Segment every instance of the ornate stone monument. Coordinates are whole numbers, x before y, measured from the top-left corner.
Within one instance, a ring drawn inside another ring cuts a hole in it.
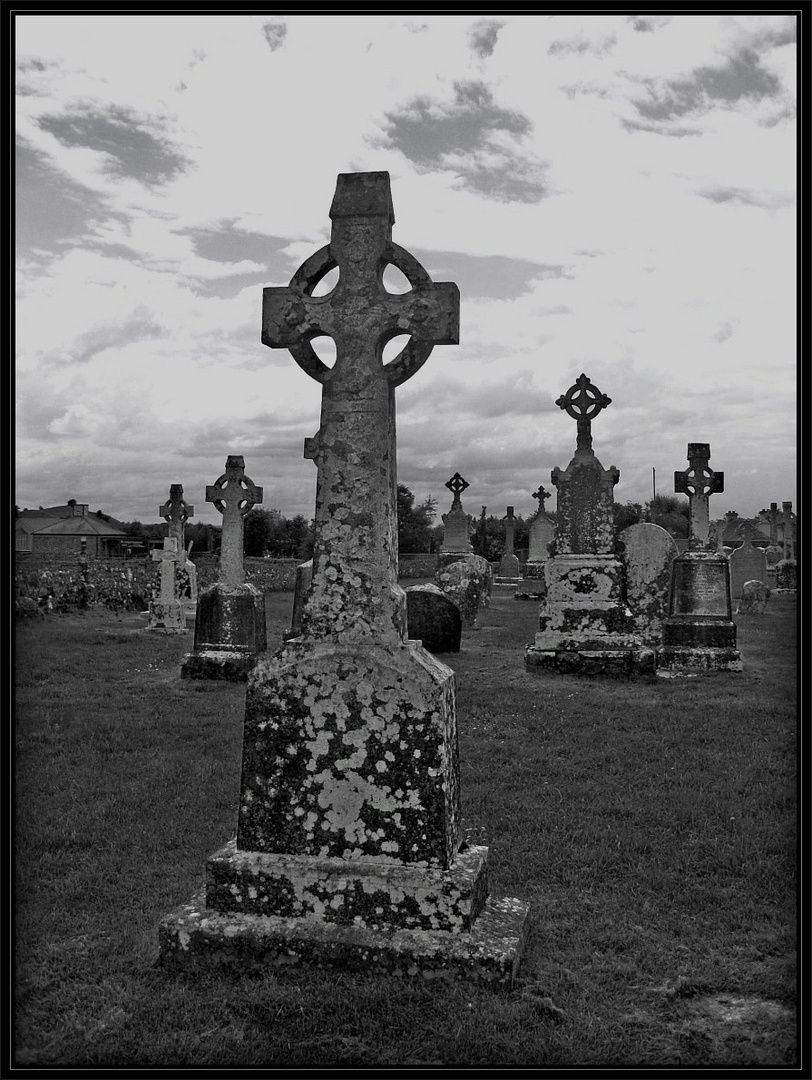
[[[494,584],[514,588],[520,583],[520,563],[514,552],[516,519],[513,506],[507,506],[507,514],[502,520],[505,530],[505,548],[498,569],[494,577]]]
[[[444,566],[453,561],[465,557],[474,551],[470,541],[470,524],[468,516],[463,509],[460,496],[469,485],[459,472],[455,473],[444,485],[452,492],[453,498],[450,510],[441,516],[444,526],[444,533],[438,566]]]
[[[668,615],[663,624],[663,643],[658,652],[658,673],[694,673],[705,670],[740,671],[742,666],[741,656],[736,647],[736,626],[732,619],[730,569],[727,556],[711,545],[709,534],[709,495],[724,491],[724,474],[710,469],[710,444],[688,443],[689,469],[675,472],[674,492],[687,494],[689,502],[689,547],[673,560]]]
[[[525,579],[544,580],[544,568],[550,555],[549,546],[554,539],[554,520],[546,513],[545,503],[552,495],[541,486],[531,496],[540,502],[536,513],[531,522],[529,529],[529,541],[528,558],[524,568],[524,575]]]
[[[612,400],[598,390],[587,376],[582,373],[573,386],[555,402],[578,422],[576,451],[565,471],[555,467],[550,477],[557,490],[556,554],[546,562],[545,575],[547,591],[539,617],[539,633],[525,651],[526,666],[571,673],[627,676],[654,673],[655,653],[635,635],[632,615],[624,603],[623,565],[615,553],[613,491],[620,475],[615,466],[605,470],[592,449],[591,422]]]
[[[186,622],[186,613],[184,603],[178,598],[176,581],[178,564],[185,561],[185,552],[179,549],[177,537],[166,536],[161,551],[153,550],[152,555],[153,562],[160,563],[160,591],[158,596],[149,603],[149,620],[146,629],[150,631],[158,631],[164,633],[185,633],[187,629]]]
[[[332,240],[299,268],[288,287],[264,289],[262,341],[271,348],[288,348],[306,373],[322,384],[321,426],[305,448],[318,467],[312,585],[305,599],[300,635],[252,669],[247,688],[237,837],[208,859],[206,889],[160,924],[161,961],[170,966],[191,967],[232,962],[241,969],[307,962],[414,974],[439,973],[509,983],[517,971],[528,925],[528,905],[518,900],[487,898],[487,847],[467,846],[461,837],[454,673],[407,635],[405,594],[397,582],[395,388],[419,370],[435,346],[458,341],[459,292],[453,283],[433,283],[419,262],[390,240],[394,214],[387,172],[340,174],[331,210]],[[413,288],[404,295],[388,294],[381,281],[389,262],[402,270]],[[316,356],[309,339],[326,332],[336,340],[336,363],[329,369]],[[411,333],[411,340],[392,363],[382,364],[383,344],[398,333]],[[335,266],[341,271],[337,286],[326,296],[312,296],[317,283]]]
[[[253,506],[262,502],[263,492],[245,473],[244,457],[229,454],[223,475],[206,488],[206,502],[212,502],[223,517],[221,553],[218,582],[203,590],[199,597],[196,614],[194,650],[183,659],[180,676],[192,679],[221,679],[231,681],[244,681],[259,656],[267,648],[264,593],[245,580],[244,557],[244,519]]]

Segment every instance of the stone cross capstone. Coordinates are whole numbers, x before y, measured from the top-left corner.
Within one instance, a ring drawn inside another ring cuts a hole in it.
[[[577,420],[577,452],[592,451],[591,420],[610,404],[612,399],[600,391],[583,372],[572,386],[556,400],[556,405]]]
[[[687,453],[689,469],[674,472],[674,489],[676,493],[687,494],[689,503],[689,550],[703,550],[709,547],[709,498],[711,494],[724,492],[724,473],[714,471],[709,467],[710,445],[701,443],[689,443]]]
[[[245,582],[244,558],[243,554],[244,520],[252,507],[262,502],[263,488],[256,485],[245,474],[244,457],[237,455],[229,455],[226,460],[225,471],[214,483],[206,487],[206,502],[212,502],[223,517],[219,580],[226,584],[236,585]]]
[[[168,535],[177,539],[180,551],[185,550],[185,534],[184,530],[186,521],[194,515],[194,507],[186,502],[183,497],[183,486],[179,484],[171,484],[169,500],[158,508],[158,512],[169,524]]]
[[[539,506],[538,513],[542,516],[545,512],[545,502],[551,497],[551,493],[547,492],[541,485],[531,496],[539,501]]]
[[[460,497],[462,493],[469,485],[460,474],[459,472],[456,472],[444,485],[453,493],[453,498],[451,510],[461,507],[461,501]]]

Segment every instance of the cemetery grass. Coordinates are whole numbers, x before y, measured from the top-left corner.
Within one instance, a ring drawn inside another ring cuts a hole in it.
[[[506,593],[481,614],[479,630],[464,632],[461,652],[442,657],[456,672],[463,811],[470,837],[490,845],[490,894],[531,901],[533,926],[517,982],[509,989],[304,968],[250,976],[171,974],[156,966],[159,919],[191,898],[203,882],[205,859],[235,833],[245,685],[180,680],[180,663],[193,637],[142,633],[146,616],[94,610],[18,624],[16,644],[16,1066],[418,1067],[423,1066],[788,1066],[796,1062],[796,674],[794,598],[773,596],[764,616],[738,620],[743,672],[641,682],[594,680],[524,670],[523,647],[533,639],[538,607]],[[269,594],[269,647],[276,648],[290,617],[292,594]]]

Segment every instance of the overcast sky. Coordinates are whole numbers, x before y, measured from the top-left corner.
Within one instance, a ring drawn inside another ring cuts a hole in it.
[[[539,483],[555,495],[549,474],[573,457],[577,424],[554,403],[583,371],[612,402],[593,423],[594,450],[604,466],[620,469],[615,501],[643,501],[673,489],[673,471],[685,468],[688,442],[710,442],[712,467],[725,473],[725,493],[712,497],[710,517],[752,516],[772,501],[796,500],[796,17],[791,15],[265,15],[49,14],[16,16],[17,112],[16,503],[28,509],[76,500],[123,520],[155,521],[172,483],[181,483],[196,521],[221,522],[204,489],[223,472],[227,454],[240,453],[268,508],[313,517],[316,472],[302,445],[318,429],[320,390],[286,351],[261,345],[262,286],[285,286],[302,261],[330,240],[329,210],[339,172],[388,171],[395,215],[393,241],[415,255],[435,281],[456,281],[461,295],[460,343],[435,348],[424,367],[397,391],[398,480],[445,512],[452,499],[444,483],[458,470],[469,483],[462,505],[471,514],[533,513]]]

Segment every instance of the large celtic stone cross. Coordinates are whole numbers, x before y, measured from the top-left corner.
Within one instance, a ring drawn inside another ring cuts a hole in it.
[[[576,451],[592,451],[591,420],[603,409],[611,403],[611,398],[601,392],[583,372],[572,386],[556,400],[556,404],[577,420],[577,442]]]
[[[263,498],[263,488],[256,485],[245,474],[244,457],[230,454],[226,459],[225,472],[214,483],[206,487],[206,502],[212,502],[223,517],[219,581],[224,584],[235,585],[243,584],[245,577],[243,551],[244,519],[254,505],[261,503]]]
[[[394,217],[388,172],[339,174],[331,210],[331,241],[303,263],[286,288],[264,288],[262,342],[271,348],[288,348],[303,370],[322,385],[321,423],[316,437],[305,441],[305,456],[315,459],[318,469],[312,585],[302,618],[302,634],[351,640],[370,636],[395,642],[405,637],[405,595],[397,583],[396,457],[394,388],[416,374],[436,344],[457,344],[459,328],[459,290],[454,283],[434,283],[417,260],[390,239]],[[389,263],[402,271],[412,288],[407,294],[393,295],[383,287],[383,273]],[[332,368],[323,363],[312,348],[311,338],[327,334],[335,341],[336,359]],[[409,333],[410,340],[397,358],[384,366],[383,349],[390,338]],[[335,267],[339,272],[338,283],[327,296],[313,296],[317,284]]]
[[[165,602],[176,600],[176,577],[177,567],[185,564],[185,554],[176,537],[172,536],[164,538],[162,549],[151,552],[153,562],[160,562],[161,568],[160,599]]]
[[[168,502],[159,507],[158,513],[169,523],[168,535],[176,538],[181,551],[185,550],[185,542],[184,529],[186,521],[194,515],[194,507],[186,503],[183,497],[183,488],[181,484],[171,484],[170,489],[170,494]]]
[[[461,508],[461,502],[460,497],[462,492],[470,486],[458,472],[455,473],[444,485],[453,493],[452,510]]]
[[[689,549],[700,550],[709,547],[709,495],[724,492],[724,472],[716,472],[709,467],[710,444],[690,443],[687,452],[689,469],[674,472],[674,492],[687,494],[689,502]]]

